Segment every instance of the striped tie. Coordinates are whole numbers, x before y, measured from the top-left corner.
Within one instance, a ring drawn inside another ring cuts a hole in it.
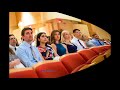
[[[33,58],[38,62],[37,58],[36,57],[35,53],[32,48],[32,46],[30,46],[30,47],[32,54]]]

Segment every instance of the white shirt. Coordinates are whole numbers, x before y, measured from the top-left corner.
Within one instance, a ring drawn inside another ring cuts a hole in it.
[[[32,46],[35,46],[36,48],[36,41],[34,41],[33,43],[32,41]]]
[[[9,47],[15,52],[16,52],[15,49],[16,48],[17,50],[17,47],[15,46],[13,46],[9,44]]]
[[[77,46],[77,50],[81,50],[84,49],[80,44],[81,43],[86,49],[86,46],[84,42],[82,40],[76,38],[76,37],[72,37],[74,38],[70,41]],[[79,44],[78,40],[81,42]]]

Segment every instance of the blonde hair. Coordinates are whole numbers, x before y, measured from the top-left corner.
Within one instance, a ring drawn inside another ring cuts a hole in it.
[[[69,36],[70,34],[69,31],[64,30],[63,32],[62,30],[61,37],[61,42],[64,43],[66,41],[64,37],[65,33],[69,33]],[[71,36],[70,36],[70,40],[71,40]]]

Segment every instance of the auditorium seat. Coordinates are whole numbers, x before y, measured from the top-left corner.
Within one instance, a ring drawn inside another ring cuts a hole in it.
[[[84,65],[76,67],[71,73],[73,73],[86,69],[90,67],[103,61],[104,60],[104,56],[102,55],[98,55],[97,57],[91,60],[88,60]]]
[[[85,49],[77,51],[86,61],[87,62],[89,62],[89,64],[92,60],[98,56],[98,54],[97,54],[93,51],[89,49]]]
[[[74,73],[85,69],[98,63],[104,60],[104,55],[100,55],[89,49],[82,49],[84,50],[80,50],[76,52],[79,53],[86,61],[86,63],[84,65],[76,67],[74,70],[73,69],[71,73]]]
[[[95,53],[104,55],[105,58],[109,57],[111,54],[111,46],[107,45],[109,46],[105,45],[104,46],[92,47],[93,48],[89,48],[95,52]]]
[[[36,72],[39,78],[56,78],[64,76],[69,74],[67,70],[64,66],[60,61],[56,61],[50,60],[51,61],[48,60],[41,63],[42,62],[40,62],[33,66],[33,68]]]
[[[35,71],[31,68],[20,68],[18,69],[9,69],[9,78],[38,78],[38,77]]]
[[[111,49],[108,49],[104,54],[105,58],[108,58],[111,54]]]
[[[97,54],[104,54],[107,50],[102,46],[98,46],[94,47],[91,47],[90,50],[92,50]]]
[[[103,47],[107,50],[111,49],[111,45],[103,45]]]
[[[91,64],[86,64],[76,67],[71,73],[71,74],[77,72],[88,68],[96,64],[94,63],[89,63]]]
[[[76,53],[72,53],[68,54],[61,56],[60,60],[66,68],[70,74],[76,67],[77,67],[81,65],[83,66],[86,62],[86,61],[80,54]]]

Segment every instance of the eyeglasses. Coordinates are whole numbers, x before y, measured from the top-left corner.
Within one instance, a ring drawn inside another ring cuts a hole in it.
[[[10,40],[14,40],[13,39],[15,40],[17,38],[10,38]]]

